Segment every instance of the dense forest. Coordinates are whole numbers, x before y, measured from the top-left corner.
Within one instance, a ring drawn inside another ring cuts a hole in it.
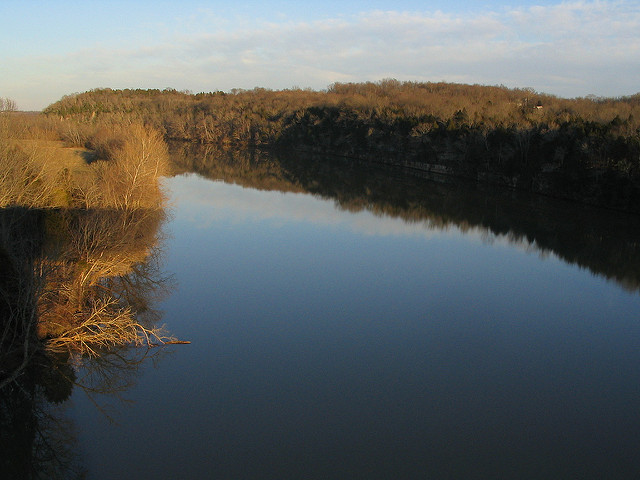
[[[152,126],[167,139],[231,146],[262,146],[319,152],[400,165],[416,169],[467,177],[486,182],[627,210],[640,211],[640,94],[619,98],[588,98],[564,99],[526,89],[444,83],[421,83],[384,80],[379,82],[334,84],[324,91],[294,89],[277,91],[260,88],[195,94],[173,90],[123,90],[101,89],[67,96],[45,109],[47,117],[76,121],[64,134],[67,140],[92,147],[91,131],[100,123],[108,130],[111,125],[139,122]]]

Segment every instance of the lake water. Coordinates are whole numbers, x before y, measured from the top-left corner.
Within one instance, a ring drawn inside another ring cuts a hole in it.
[[[157,305],[171,334],[192,344],[166,347],[160,356],[138,368],[120,395],[90,395],[76,388],[64,414],[76,427],[77,453],[90,478],[219,479],[465,479],[634,478],[640,470],[640,263],[637,218],[541,198],[531,198],[410,176],[395,170],[379,170],[329,161],[253,156],[186,155],[180,159],[184,172],[197,166],[200,174],[184,173],[167,180],[172,206],[161,263],[163,271],[173,275],[173,291]]]

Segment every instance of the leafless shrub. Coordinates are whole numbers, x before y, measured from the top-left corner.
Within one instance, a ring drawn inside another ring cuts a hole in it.
[[[85,207],[114,208],[120,210],[149,209],[162,208],[165,199],[162,190],[162,177],[169,172],[167,148],[161,134],[140,124],[133,124],[124,129],[109,132],[102,130],[94,138],[92,145],[99,153],[100,160],[94,162],[90,165],[92,176],[76,182],[76,195]]]
[[[157,243],[160,225],[164,218],[164,211],[159,209],[151,210],[138,209],[130,211],[102,210],[79,211],[75,214],[67,234],[68,246],[62,261],[74,270],[68,274],[70,291],[67,301],[81,308],[87,289],[96,286],[103,279],[127,275],[135,265],[145,264]]]
[[[88,316],[77,326],[67,330],[59,336],[49,339],[47,343],[47,349],[52,352],[69,351],[74,351],[91,356],[97,356],[104,350],[123,345],[145,346],[151,346],[175,340],[166,334],[165,328],[149,328],[136,321],[134,312],[128,307],[122,308],[117,301],[112,299],[97,299],[92,302]]]
[[[22,206],[36,208],[56,206],[58,202],[65,202],[66,196],[61,193],[61,188],[67,182],[66,173],[62,170],[52,169],[40,151],[34,150],[30,152],[16,147],[4,149],[0,156],[0,207],[15,206]]]
[[[58,130],[60,138],[68,145],[78,147],[84,147],[87,143],[91,134],[95,127],[89,124],[71,121],[61,121]]]
[[[0,97],[0,113],[5,112],[13,112],[17,110],[17,106],[15,101],[11,99],[2,97]]]
[[[122,147],[115,152],[110,168],[103,172],[103,179],[109,203],[119,208],[127,209],[156,207],[161,203],[162,199],[160,184],[161,177],[168,171],[168,152],[162,137],[158,132],[148,129],[141,125],[131,125]]]
[[[46,139],[51,132],[33,125],[29,129],[18,126],[23,122],[20,117],[12,116],[11,121],[0,124],[0,207],[19,206],[35,208],[55,206],[56,201],[63,201],[63,196],[59,195],[61,187],[65,186],[67,181],[64,170],[59,167],[52,157],[54,154],[51,149],[46,148]]]

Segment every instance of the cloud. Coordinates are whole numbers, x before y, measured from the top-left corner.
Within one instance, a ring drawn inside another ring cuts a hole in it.
[[[54,102],[61,94],[97,87],[170,87],[202,91],[260,86],[270,88],[309,87],[321,89],[336,81],[362,81],[393,77],[403,80],[441,80],[526,87],[563,96],[582,96],[590,93],[611,96],[635,93],[638,89],[640,65],[640,5],[634,1],[577,1],[545,6],[505,8],[473,13],[375,11],[314,21],[238,22],[212,15],[199,17],[197,28],[190,29],[188,14],[171,30],[163,28],[159,36],[140,44],[128,46],[120,39],[115,50],[107,43],[92,45],[46,60],[31,58],[21,59],[23,71],[42,72],[43,78],[61,77]]]
[[[275,227],[293,223],[303,223],[319,226],[340,229],[367,236],[416,236],[427,238],[443,234],[443,230],[432,226],[428,221],[414,222],[406,222],[399,218],[376,215],[366,210],[348,212],[337,207],[334,201],[321,198],[308,194],[247,189],[240,186],[201,178],[193,174],[171,178],[168,183],[179,208],[190,222],[202,228],[209,228],[213,224],[220,221],[234,223],[257,222],[267,222]]]
[[[399,217],[376,214],[366,209],[353,211],[340,208],[335,201],[305,193],[256,190],[226,183],[220,180],[209,180],[193,174],[186,174],[169,179],[168,183],[175,206],[181,211],[180,218],[196,228],[208,229],[217,224],[241,225],[247,223],[266,222],[272,229],[293,224],[308,225],[366,236],[418,238],[429,240],[447,236],[454,237],[464,236],[467,241],[489,244],[495,247],[516,248],[526,252],[549,256],[550,252],[542,251],[535,244],[509,234],[495,234],[482,227],[467,227],[463,229],[452,224],[444,226],[427,219],[416,221],[407,221]]]
[[[595,89],[598,82],[609,81],[608,71],[618,68],[631,74],[631,66],[640,67],[640,8],[628,2],[574,2],[555,5],[464,16],[442,13],[412,13],[376,11],[352,17],[311,22],[268,24],[253,29],[196,35],[173,47],[173,56],[193,60],[193,69],[186,65],[189,77],[198,79],[204,85],[212,79],[226,89],[235,86],[247,88],[258,85],[276,88],[286,88],[294,84],[322,88],[332,81],[348,79],[355,81],[393,76],[398,78],[457,79],[474,83],[509,83],[515,86],[544,86],[560,94],[572,95],[589,93],[571,91],[578,85],[590,86],[585,76],[592,77]],[[632,93],[637,84],[637,73],[625,83],[620,79],[610,87],[619,89],[616,93]],[[176,60],[168,56],[165,61],[170,64]]]

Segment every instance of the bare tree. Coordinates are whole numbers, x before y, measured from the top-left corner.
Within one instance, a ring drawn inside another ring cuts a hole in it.
[[[7,98],[0,97],[0,113],[7,112],[13,112],[17,110],[17,106],[15,101],[11,99]]]

